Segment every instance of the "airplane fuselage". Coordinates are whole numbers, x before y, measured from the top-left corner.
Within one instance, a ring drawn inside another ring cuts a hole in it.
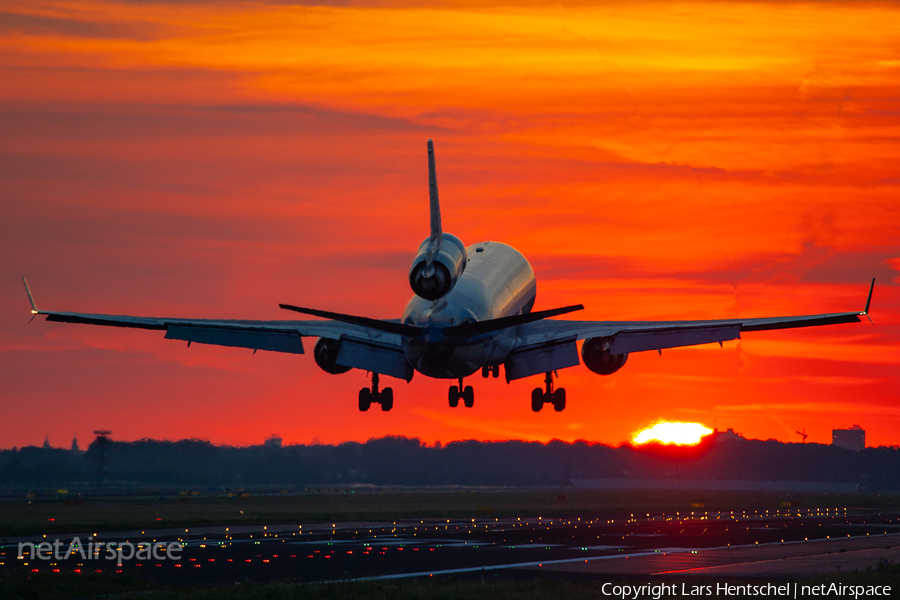
[[[415,338],[404,338],[403,349],[410,363],[416,370],[429,377],[454,379],[469,376],[485,366],[500,365],[515,345],[516,326],[467,339],[444,335],[443,331],[446,327],[527,313],[533,308],[536,295],[536,280],[532,268],[523,255],[510,246],[497,242],[480,242],[466,248],[467,263],[464,270],[449,293],[435,301],[430,301],[416,295],[411,298],[403,313],[402,322],[427,329],[426,334]]]

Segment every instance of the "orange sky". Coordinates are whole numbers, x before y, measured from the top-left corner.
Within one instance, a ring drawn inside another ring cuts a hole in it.
[[[899,444],[900,271],[900,7],[886,3],[798,2],[618,2],[568,7],[444,4],[425,9],[387,3],[380,7],[304,7],[273,4],[5,1],[0,21],[0,447],[91,438],[92,429],[109,428],[117,439],[201,437],[219,443],[250,444],[276,432],[288,442],[336,442],[395,434],[445,442],[455,439],[584,439],[617,444],[657,419],[694,421],[753,437],[797,441],[804,427],[811,441],[828,443],[831,428],[862,424],[870,445]],[[292,318],[276,308],[279,301],[382,318],[397,318],[409,296],[408,265],[428,226],[425,140],[435,140],[445,230],[470,243],[490,238],[512,244],[528,257],[538,275],[538,310],[581,302],[587,307],[578,319],[681,319],[798,314],[862,309],[870,277],[877,277],[871,323],[747,335],[737,343],[632,355],[621,372],[602,378],[579,366],[559,373],[568,393],[567,411],[531,413],[529,398],[540,377],[512,382],[475,378],[476,407],[449,409],[445,381],[396,382],[394,411],[359,413],[355,399],[365,374],[326,375],[307,357],[172,343],[158,333],[33,322],[19,277],[27,274],[41,308],[136,315],[237,318]]]

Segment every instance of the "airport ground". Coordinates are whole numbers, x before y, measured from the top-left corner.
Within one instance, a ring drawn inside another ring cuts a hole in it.
[[[114,497],[82,496],[84,504],[48,497],[7,497],[0,506],[0,598],[70,598],[141,592],[141,597],[180,598],[370,598],[559,598],[605,597],[602,584],[688,583],[692,585],[835,582],[841,585],[892,585],[896,598],[900,588],[900,498],[891,495],[692,492],[604,492],[563,488],[553,489],[331,490],[293,494],[249,493],[243,497],[211,492]],[[186,543],[179,560],[126,561],[119,567],[113,562],[79,560],[77,556],[53,563],[16,558],[20,542],[93,537],[97,540],[149,543],[155,540]]]
[[[900,494],[880,493],[795,493],[791,492],[596,490],[567,487],[545,488],[478,488],[468,487],[400,488],[357,486],[342,488],[313,488],[297,490],[268,489],[244,490],[169,489],[116,490],[99,493],[92,491],[60,493],[56,490],[34,490],[0,491],[0,536],[10,536],[224,525],[268,525],[280,523],[321,523],[359,521],[392,521],[410,519],[565,516],[647,513],[678,513],[695,511],[776,510],[791,506],[809,509],[851,506],[867,509],[900,509]]]

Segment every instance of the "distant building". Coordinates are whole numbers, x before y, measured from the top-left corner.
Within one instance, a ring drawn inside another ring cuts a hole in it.
[[[832,431],[832,445],[850,450],[859,451],[865,448],[865,431],[858,424],[854,424],[851,429],[836,429]]]
[[[80,452],[80,449],[78,443],[77,438],[78,437],[73,435],[71,450],[74,454]]]
[[[49,444],[49,439],[48,435],[45,434],[45,438],[44,442],[42,446],[43,449],[50,449],[51,447],[50,442]]]
[[[745,441],[746,439],[741,434],[737,433],[730,427],[726,432],[715,431],[715,442],[718,443],[728,441]]]
[[[276,435],[272,435],[267,437],[264,442],[264,446],[269,447],[276,447],[281,448],[283,440],[280,436]]]

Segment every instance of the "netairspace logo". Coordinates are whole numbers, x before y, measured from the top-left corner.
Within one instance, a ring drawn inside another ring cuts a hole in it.
[[[776,585],[772,584],[745,584],[739,585],[720,583],[714,585],[664,584],[624,585],[606,583],[601,586],[602,595],[628,600],[659,600],[666,596],[703,598],[716,596],[733,597],[780,597],[795,598],[832,597],[852,598],[881,597],[891,597],[892,586],[856,585],[845,585],[837,583],[813,585],[802,585],[794,583]]]
[[[82,544],[79,537],[74,537],[65,549],[65,554],[63,543],[59,540],[38,543],[22,542],[18,543],[18,559],[24,559],[27,550],[29,560],[66,560],[73,556],[80,557],[83,561],[94,560],[116,560],[116,566],[122,566],[123,561],[134,560],[158,561],[167,560],[180,560],[184,545],[179,542],[160,542],[135,544],[128,542],[96,542],[89,538],[88,544]]]

